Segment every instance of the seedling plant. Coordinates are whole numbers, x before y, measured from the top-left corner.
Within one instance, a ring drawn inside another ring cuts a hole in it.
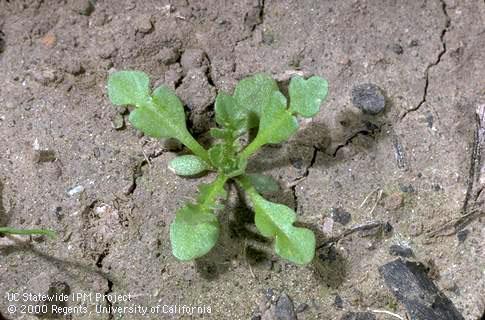
[[[210,129],[210,134],[217,142],[207,150],[198,143],[189,132],[186,125],[184,107],[180,100],[170,89],[163,85],[151,91],[149,78],[145,73],[138,71],[119,71],[110,74],[108,81],[108,95],[113,105],[124,106],[131,105],[135,107],[129,115],[130,123],[150,137],[159,138],[173,138],[178,140],[190,150],[192,154],[178,156],[170,162],[169,167],[175,174],[182,176],[196,176],[208,171],[217,171],[217,177],[212,183],[199,185],[199,193],[194,202],[188,203],[178,210],[170,227],[170,239],[173,253],[176,258],[185,261],[196,259],[208,253],[215,246],[221,229],[215,212],[223,208],[219,203],[229,195],[224,186],[232,179],[245,191],[255,213],[254,221],[257,229],[263,236],[274,239],[274,249],[277,255],[294,263],[303,265],[311,262],[315,252],[315,237],[312,231],[306,228],[294,226],[296,215],[292,209],[284,205],[271,202],[261,196],[261,191],[271,186],[273,182],[268,176],[246,174],[246,166],[251,157],[266,144],[276,144],[284,142],[296,132],[299,126],[297,116],[311,118],[317,113],[328,92],[328,81],[316,76],[306,79],[296,76],[291,79],[288,90],[289,100],[281,93],[275,80],[265,74],[257,74],[241,80],[236,87],[233,96],[220,91],[215,100],[215,119],[218,127]],[[254,138],[244,146],[242,142],[248,137],[249,130],[257,132]]]

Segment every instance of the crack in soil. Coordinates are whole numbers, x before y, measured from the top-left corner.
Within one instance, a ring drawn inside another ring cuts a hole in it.
[[[298,182],[291,186],[291,188],[295,205],[295,211],[299,210],[298,209],[298,197],[296,191],[296,187],[299,183],[301,181],[306,178],[309,174],[309,170],[312,168],[316,161],[317,155],[320,150],[315,146],[311,146],[313,147],[313,152],[311,160],[309,166],[306,167],[304,174],[296,179]]]
[[[96,266],[102,271],[104,258],[109,254],[109,244],[108,244],[101,254],[98,257],[96,262]],[[107,280],[108,288],[104,293],[104,296],[109,296],[113,291],[113,283],[109,278],[105,280]],[[108,318],[110,320],[114,319],[114,315],[112,309],[113,306],[111,301],[109,299],[105,299],[107,306],[110,311]]]
[[[451,24],[451,19],[447,12],[447,6],[445,0],[440,0],[442,10],[446,20],[445,26],[442,30],[440,36],[440,41],[442,45],[442,48],[438,54],[437,59],[426,67],[425,74],[425,80],[423,96],[421,100],[417,106],[404,112],[400,119],[401,121],[410,113],[416,111],[427,101],[427,97],[429,84],[429,74],[431,69],[438,65],[441,61],[442,56],[447,52],[446,42],[444,38]]]

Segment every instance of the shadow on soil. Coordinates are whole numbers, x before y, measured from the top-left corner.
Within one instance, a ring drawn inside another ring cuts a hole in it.
[[[246,201],[243,191],[234,185],[231,190],[237,192],[237,201],[233,204],[226,205],[226,212],[232,213],[223,215],[221,223],[221,234],[219,242],[209,254],[196,260],[196,268],[200,275],[209,280],[217,279],[221,275],[229,270],[234,259],[253,267],[257,265],[272,271],[275,258],[271,241],[261,236],[254,227],[254,213]],[[342,143],[332,142],[329,130],[325,124],[313,122],[298,132],[295,138],[290,143],[285,155],[278,158],[269,160],[262,155],[253,159],[253,168],[257,168],[259,172],[292,165],[292,159],[301,156],[297,145],[311,147],[325,153],[327,160],[319,161],[318,165],[330,166],[346,159],[337,156],[338,150],[351,143],[364,152],[377,144],[384,134],[382,127],[386,125],[384,120],[379,117],[368,116],[360,113],[351,111],[341,113],[337,119],[343,129],[340,133]],[[347,261],[341,256],[333,243],[329,243],[317,225],[300,225],[310,229],[315,232],[317,240],[317,249],[313,265],[315,276],[331,288],[338,288],[345,280],[347,269]],[[280,190],[281,195],[275,194],[271,198],[284,198],[284,190]],[[361,135],[368,137],[362,141],[353,141],[353,139]]]

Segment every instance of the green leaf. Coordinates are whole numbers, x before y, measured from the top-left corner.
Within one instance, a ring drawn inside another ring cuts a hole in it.
[[[280,188],[278,183],[273,177],[265,175],[259,174],[246,174],[245,176],[247,177],[258,193],[276,192]]]
[[[132,105],[139,106],[147,104],[150,100],[149,90],[149,78],[145,73],[138,71],[118,71],[109,75],[108,80],[108,95],[112,103],[116,105]]]
[[[290,105],[290,112],[295,113],[308,118],[313,117],[319,110],[322,103],[326,97],[328,92],[328,82],[324,79],[317,76],[314,76],[306,80],[299,76],[296,76],[291,79],[289,87]]]
[[[315,252],[315,236],[311,230],[304,228],[292,226],[296,219],[296,215],[294,211],[288,207],[283,205],[270,202],[258,194],[254,188],[246,178],[238,178],[238,181],[247,192],[251,200],[255,214],[255,223],[257,228],[263,236],[267,237],[274,238],[275,252],[280,256],[292,262],[302,265],[310,263],[313,259]]]
[[[176,212],[176,216],[170,227],[170,238],[172,247],[172,251],[175,257],[181,260],[186,261],[195,259],[204,255],[210,251],[216,243],[219,235],[219,224],[214,212],[217,206],[217,199],[227,197],[227,193],[224,189],[224,184],[227,178],[221,175],[215,181],[210,184],[204,184],[199,187],[199,194],[196,204],[188,204]]]
[[[185,121],[185,112],[181,101],[171,90],[164,86],[157,88],[150,96],[149,79],[145,73],[137,71],[121,71],[110,74],[108,81],[108,95],[113,104],[118,105],[135,105],[136,109],[130,113],[129,119],[135,128],[139,129],[149,136],[157,138],[173,138],[177,139],[205,161],[208,162],[207,152],[190,134],[187,129]]]
[[[19,229],[8,227],[0,227],[0,234],[7,234],[28,235],[44,235],[52,239],[56,237],[56,232],[48,229]]]
[[[184,155],[175,158],[170,162],[168,168],[173,172],[178,175],[183,176],[193,176],[201,173],[210,169],[209,165],[199,157],[194,155]]]
[[[190,135],[187,130],[185,120],[185,115],[182,103],[178,97],[168,88],[161,86],[154,91],[153,96],[148,103],[138,107],[130,114],[129,119],[133,126],[142,131],[149,136],[157,138],[176,138],[184,142],[186,136]]]
[[[286,140],[298,130],[298,121],[286,108],[286,99],[279,91],[273,93],[271,99],[266,107],[263,111],[257,135],[250,145],[246,147],[241,154],[242,158],[247,158],[265,144],[274,144],[282,142]]]
[[[249,128],[253,128],[257,126],[263,110],[269,102],[274,92],[279,91],[277,84],[269,75],[263,74],[256,74],[240,81],[235,88],[234,97],[238,105],[246,111],[248,119],[248,124]]]
[[[221,92],[216,96],[215,107],[216,121],[219,125],[232,131],[237,131],[240,135],[247,129],[245,113],[244,109],[240,108],[235,98],[222,92]]]
[[[188,204],[179,210],[174,221],[170,227],[170,239],[174,256],[180,260],[187,261],[200,257],[208,253],[216,243],[219,236],[219,224],[217,218],[212,212],[205,210],[200,210],[199,206],[192,204]]]

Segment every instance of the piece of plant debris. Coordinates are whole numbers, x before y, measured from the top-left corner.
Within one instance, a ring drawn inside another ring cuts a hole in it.
[[[44,235],[50,238],[54,238],[56,235],[55,231],[44,229],[19,229],[8,227],[0,227],[0,235],[5,234],[27,235]]]
[[[211,129],[210,134],[218,142],[206,151],[192,136],[186,126],[184,109],[181,101],[171,90],[164,86],[160,86],[151,92],[148,76],[144,72],[134,71],[120,71],[110,74],[108,81],[108,94],[112,103],[119,106],[134,105],[135,109],[129,114],[129,120],[134,127],[155,138],[175,138],[192,151],[193,155],[183,155],[170,162],[169,167],[176,174],[182,176],[195,176],[207,171],[217,171],[218,176],[212,183],[199,185],[199,194],[194,203],[189,203],[177,211],[176,216],[170,227],[170,239],[174,256],[181,260],[192,260],[208,253],[216,244],[219,234],[219,223],[214,211],[222,208],[218,201],[228,198],[224,186],[231,179],[240,185],[246,192],[255,212],[255,224],[261,235],[274,239],[275,250],[278,255],[297,264],[307,264],[312,261],[315,251],[315,236],[309,229],[293,226],[297,215],[289,207],[266,200],[258,193],[264,190],[273,190],[277,183],[270,178],[245,174],[245,170],[249,158],[266,144],[277,144],[285,141],[298,130],[299,125],[296,116],[311,117],[317,113],[328,92],[327,80],[314,76],[306,80],[298,76],[293,77],[289,85],[289,105],[286,97],[280,92],[275,80],[264,74],[256,74],[239,82],[233,95],[220,92],[215,101],[215,118],[219,127]],[[242,137],[247,136],[248,130],[257,128],[256,137],[245,146],[241,144]]]

